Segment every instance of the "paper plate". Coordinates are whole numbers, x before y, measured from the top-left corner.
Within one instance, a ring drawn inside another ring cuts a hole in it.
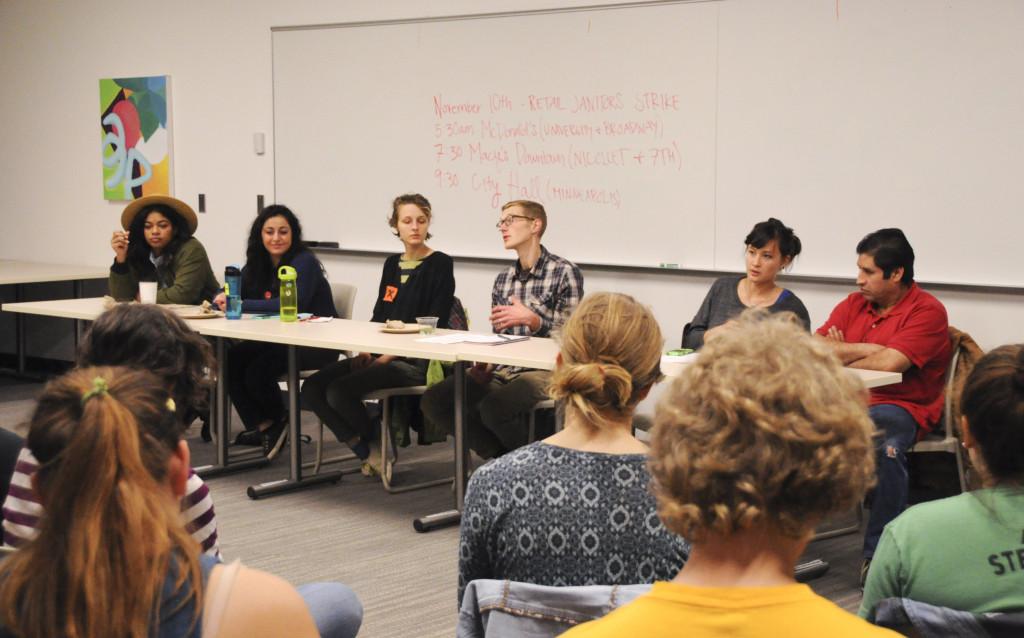
[[[202,306],[194,305],[173,304],[165,306],[174,311],[180,318],[188,320],[205,319],[219,318],[224,316],[224,313],[218,310],[209,311],[204,310]]]
[[[417,325],[410,325],[403,328],[386,328],[388,327],[381,328],[380,332],[390,334],[411,334],[420,332],[420,327]]]

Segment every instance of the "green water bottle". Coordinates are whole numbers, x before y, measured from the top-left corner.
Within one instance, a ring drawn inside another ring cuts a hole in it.
[[[283,322],[293,322],[297,321],[297,274],[295,269],[289,266],[281,266],[278,271],[278,275],[280,282],[280,320]]]

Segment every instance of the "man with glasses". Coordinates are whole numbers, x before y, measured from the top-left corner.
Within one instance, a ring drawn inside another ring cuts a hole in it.
[[[579,269],[572,263],[547,251],[540,241],[548,223],[546,212],[541,204],[526,200],[515,200],[504,204],[497,226],[506,248],[517,252],[518,260],[496,276],[492,292],[491,324],[495,333],[547,337],[566,320],[583,296],[583,279]],[[477,363],[468,372],[466,425],[467,445],[483,458],[493,458],[528,443],[527,416],[534,404],[545,399],[550,372]],[[424,415],[433,422],[454,432],[454,379],[450,378],[431,387],[424,396],[421,404]]]

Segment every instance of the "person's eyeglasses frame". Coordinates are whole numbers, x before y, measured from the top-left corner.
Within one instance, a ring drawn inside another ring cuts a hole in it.
[[[522,215],[511,214],[499,220],[500,221],[495,224],[495,228],[500,230],[508,227],[517,219],[533,220],[537,218],[533,217]]]

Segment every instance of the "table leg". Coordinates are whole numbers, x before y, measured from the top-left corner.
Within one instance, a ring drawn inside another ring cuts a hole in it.
[[[297,360],[297,348],[289,345],[288,354],[288,406],[289,422],[288,426],[289,448],[289,475],[292,481],[302,482],[301,448],[301,439],[300,381]]]
[[[16,325],[16,371],[18,376],[24,376],[26,369],[25,340],[24,319],[24,314],[20,313],[16,313],[15,319]],[[23,301],[23,284],[15,284],[15,301],[19,302]]]
[[[226,348],[225,339],[218,336],[215,340],[215,353],[217,364],[217,373],[215,391],[215,399],[210,416],[215,420],[213,426],[216,433],[217,457],[217,464],[223,467],[228,465],[228,449],[231,427],[231,409],[227,395],[227,381]]]
[[[455,509],[439,513],[427,515],[414,520],[413,524],[415,531],[423,533],[435,529],[458,524],[461,519],[461,511],[464,503],[466,486],[468,481],[469,453],[468,447],[465,443],[466,378],[465,371],[468,363],[463,361],[457,361],[454,367],[454,386],[455,420],[454,427],[455,449]]]
[[[83,320],[75,319],[74,322],[74,355],[77,359],[79,345],[82,337],[84,324]],[[73,283],[73,296],[77,299],[82,297],[83,282],[80,280],[75,280]]]
[[[263,467],[269,463],[262,455],[257,458],[231,462],[228,450],[231,418],[231,410],[227,394],[226,344],[224,338],[218,337],[215,339],[216,373],[216,384],[212,391],[210,414],[212,428],[215,433],[216,463],[193,468],[197,475],[205,479],[239,471]]]
[[[311,477],[303,478],[302,471],[300,434],[301,434],[300,388],[296,346],[288,345],[289,426],[288,434],[290,447],[289,454],[289,478],[272,481],[252,486],[247,489],[248,496],[253,499],[294,491],[315,485],[330,482],[335,483],[341,479],[343,472],[339,470],[317,474]]]

